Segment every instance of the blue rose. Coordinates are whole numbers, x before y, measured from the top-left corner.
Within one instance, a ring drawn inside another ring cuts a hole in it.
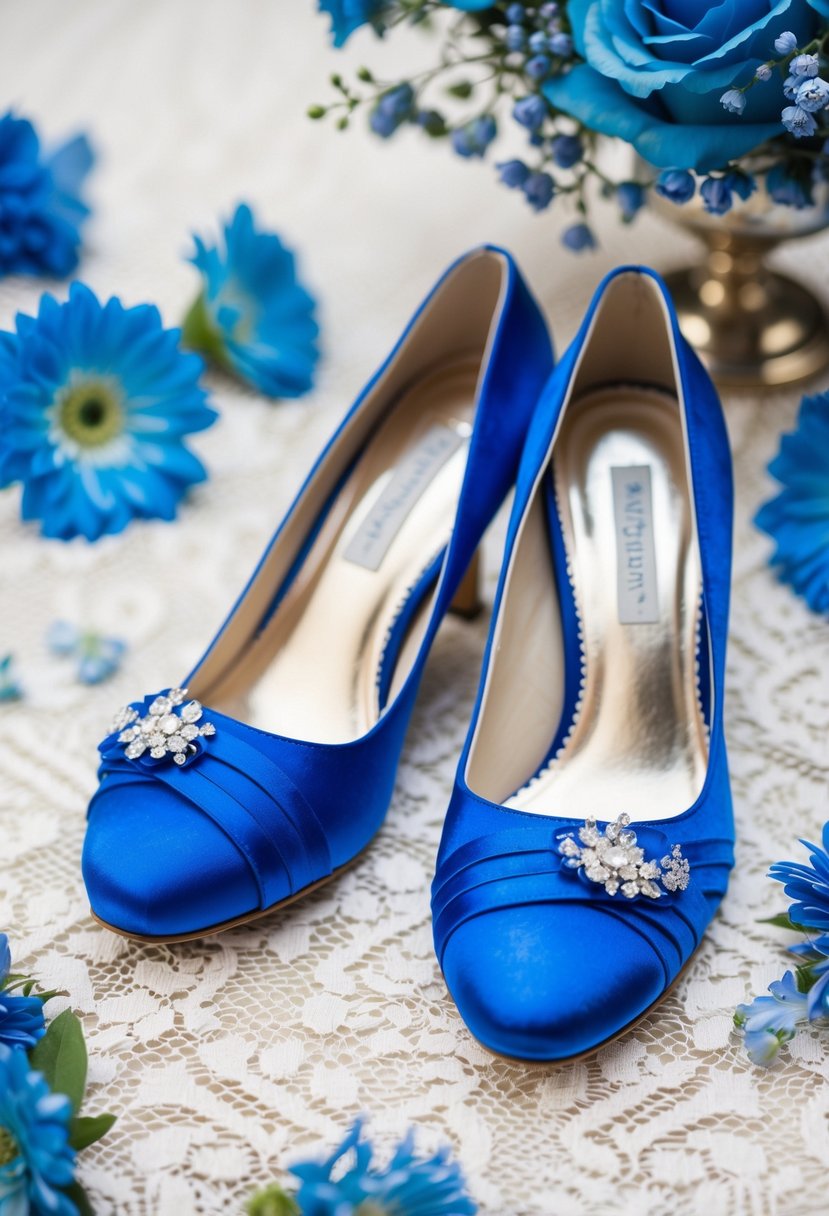
[[[601,133],[619,137],[632,144],[646,160],[659,167],[678,167],[705,171],[721,167],[783,132],[779,90],[762,84],[751,90],[744,115],[726,112],[719,100],[729,87],[745,85],[772,54],[775,37],[790,29],[804,46],[819,26],[816,9],[829,4],[829,0],[737,0],[712,6],[686,0],[571,0],[568,9],[577,51],[586,62],[543,85],[543,93],[553,105]]]

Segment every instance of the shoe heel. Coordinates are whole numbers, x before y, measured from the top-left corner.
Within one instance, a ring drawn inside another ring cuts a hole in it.
[[[468,620],[474,619],[481,611],[483,607],[481,592],[481,583],[482,575],[480,555],[480,550],[477,550],[473,557],[449,607],[449,612]]]

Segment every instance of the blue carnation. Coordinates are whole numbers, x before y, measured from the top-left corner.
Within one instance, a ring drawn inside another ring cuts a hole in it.
[[[79,193],[94,160],[87,138],[79,135],[50,155],[43,155],[38,135],[32,123],[9,112],[0,119],[0,275],[25,274],[65,277],[77,267],[81,239],[80,228],[89,212]]]
[[[808,1020],[808,999],[806,994],[799,991],[793,973],[788,970],[781,979],[769,985],[769,994],[754,998],[750,1004],[738,1006],[735,1016],[735,1026],[744,1033],[746,1049],[750,1059],[756,1064],[767,1066],[773,1062],[782,1046],[793,1038],[798,1025]]]
[[[157,309],[149,304],[126,309],[116,297],[102,305],[90,289],[74,282],[65,304],[44,293],[36,317],[17,315],[15,334],[0,334],[0,485],[22,482],[22,519],[41,521],[42,535],[67,540],[79,535],[94,541],[104,534],[121,532],[133,517],[172,519],[185,490],[207,477],[203,466],[182,441],[187,434],[207,428],[216,418],[198,381],[203,368],[201,358],[179,351],[179,331],[164,329]]]
[[[6,990],[11,966],[11,956],[7,936],[0,932],[0,1043],[10,1047],[30,1048],[45,1034],[45,1027],[42,1001],[37,997],[20,995]]]
[[[685,204],[694,197],[696,185],[694,176],[686,169],[665,169],[658,177],[655,186],[657,194],[678,205]]]
[[[489,115],[484,115],[476,118],[452,132],[451,140],[453,148],[457,154],[465,158],[478,157],[483,157],[488,147],[496,137],[497,129],[495,119]]]
[[[759,510],[755,518],[756,525],[770,536],[776,544],[770,561],[782,582],[789,583],[815,613],[829,613],[829,393],[803,398],[795,431],[782,437],[779,453],[769,465],[769,471],[782,485],[781,492]]]
[[[184,341],[271,398],[297,398],[310,390],[318,357],[318,326],[315,319],[315,301],[298,279],[295,256],[275,234],[258,231],[250,207],[242,204],[224,228],[224,248],[208,245],[196,236],[192,262],[202,274],[203,288],[184,324]]]
[[[296,1195],[297,1206],[305,1216],[342,1216],[362,1210],[393,1213],[397,1216],[474,1216],[478,1209],[466,1192],[463,1176],[458,1166],[449,1160],[448,1150],[442,1148],[430,1158],[418,1158],[413,1151],[413,1133],[409,1133],[397,1148],[387,1167],[381,1169],[373,1164],[373,1145],[362,1137],[362,1126],[359,1119],[334,1153],[326,1160],[297,1163],[289,1170],[301,1182]],[[343,1172],[342,1160],[351,1157]]]
[[[20,1047],[10,1048],[0,1043],[0,1211],[6,1216],[78,1216],[76,1206],[63,1191],[73,1183],[75,1154],[69,1143],[69,1123],[72,1113],[71,1102],[64,1095],[52,1093],[41,1074],[30,1069],[25,1051]]]

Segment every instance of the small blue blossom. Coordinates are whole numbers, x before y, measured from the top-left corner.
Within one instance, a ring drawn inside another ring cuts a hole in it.
[[[741,170],[733,170],[726,174],[725,181],[729,189],[743,201],[745,201],[753,195],[757,189],[757,182],[754,176]]]
[[[224,229],[224,249],[207,245],[197,236],[192,262],[202,274],[203,288],[184,325],[185,343],[204,353],[267,396],[274,398],[297,398],[311,389],[318,357],[315,301],[299,281],[294,253],[275,234],[258,230],[251,209],[242,203]]]
[[[559,4],[554,2],[548,2],[541,5],[539,12],[542,19],[548,21],[552,20],[559,14]]]
[[[513,110],[513,116],[516,122],[531,132],[536,132],[542,125],[547,114],[547,109],[544,101],[539,95],[531,95],[520,99],[515,104]]]
[[[765,82],[771,79],[773,73],[770,64],[761,64],[757,69],[755,74],[758,81]]]
[[[526,32],[522,26],[515,24],[507,27],[504,37],[504,41],[507,49],[513,52],[518,52],[523,50],[527,43],[527,37]]]
[[[573,44],[572,39],[567,33],[554,33],[549,40],[549,49],[555,55],[561,58],[567,58],[571,56],[573,49]]]
[[[537,55],[529,59],[525,65],[526,74],[534,81],[542,81],[549,74],[551,67],[551,60],[545,55]]]
[[[390,138],[402,124],[411,118],[415,99],[413,90],[407,82],[389,90],[380,97],[370,116],[370,127],[375,134],[384,139]]]
[[[797,138],[811,137],[817,129],[817,124],[812,114],[799,106],[791,106],[783,109],[781,116],[783,124],[788,131]]]
[[[73,1182],[75,1154],[69,1143],[69,1123],[72,1113],[71,1102],[64,1095],[52,1093],[40,1073],[30,1069],[25,1051],[20,1047],[10,1048],[0,1043],[0,1211],[11,1216],[78,1216],[77,1207],[63,1191]]]
[[[537,53],[544,53],[548,48],[548,36],[542,31],[535,31],[529,38],[529,47],[532,52]]]
[[[798,43],[797,39],[793,32],[789,31],[785,31],[776,38],[774,44],[774,48],[777,54],[782,57],[790,55],[797,49]]]
[[[105,636],[92,632],[79,630],[69,622],[59,620],[52,623],[47,632],[46,644],[53,654],[63,657],[71,657],[77,660],[77,677],[80,682],[89,685],[101,683],[118,670],[127,648],[126,643],[118,638]]]
[[[488,147],[497,136],[497,128],[495,120],[491,115],[484,115],[476,118],[452,132],[451,140],[453,148],[457,154],[465,158],[476,157],[480,158],[484,156]]]
[[[562,169],[570,169],[582,160],[584,153],[584,149],[581,139],[576,135],[558,134],[551,140],[550,147],[552,157],[555,164]]]
[[[812,205],[813,199],[810,182],[802,177],[793,175],[784,163],[777,163],[767,172],[765,182],[767,192],[774,202],[797,209],[802,209]]]
[[[16,672],[16,665],[13,655],[7,654],[0,658],[0,704],[20,701],[23,697],[23,688]]]
[[[518,3],[511,3],[506,11],[506,19],[512,24],[519,25],[526,19],[526,12],[524,6]]]
[[[725,178],[718,178],[708,177],[703,182],[700,188],[700,192],[706,212],[715,215],[723,215],[731,209],[733,202],[732,192]]]
[[[790,74],[794,77],[817,77],[819,69],[819,61],[817,55],[811,54],[801,54],[796,56],[791,61],[788,66]]]
[[[794,98],[796,105],[810,113],[825,109],[829,103],[829,85],[824,80],[817,78],[807,78],[802,81],[797,90]]]
[[[524,162],[518,159],[513,159],[505,162],[501,162],[496,165],[501,182],[510,188],[523,188],[531,172]]]
[[[11,955],[7,936],[0,932],[0,1043],[10,1047],[32,1048],[45,1032],[45,1027],[42,1001],[37,996],[27,996],[8,991],[7,987],[11,966]]]
[[[822,839],[823,847],[804,840],[800,842],[810,851],[809,864],[784,861],[771,865],[769,876],[783,884],[785,894],[793,902],[789,910],[790,919],[797,925],[825,932],[829,931],[829,822],[824,826]]]
[[[788,970],[781,979],[769,985],[769,994],[754,998],[750,1004],[738,1006],[735,1016],[735,1026],[744,1033],[746,1050],[753,1063],[766,1066],[774,1061],[781,1047],[793,1038],[798,1025],[808,1020],[808,995],[799,991],[793,973]]]
[[[542,171],[529,173],[523,184],[523,192],[530,206],[537,212],[544,210],[548,207],[554,197],[555,189],[555,184],[551,175]]]
[[[785,78],[783,85],[783,92],[787,99],[794,100],[798,89],[803,80],[792,75],[790,75]]]
[[[354,31],[371,22],[380,33],[381,27],[379,19],[383,9],[388,8],[388,0],[318,0],[318,11],[329,15],[331,19],[331,36],[334,47],[342,47]]]
[[[782,581],[790,584],[814,612],[829,613],[829,393],[803,398],[795,431],[782,437],[779,452],[769,465],[769,471],[782,485],[781,493],[760,508],[754,523],[774,540],[776,547],[770,561]],[[816,926],[829,929],[827,922]]]
[[[133,517],[172,519],[185,490],[206,478],[204,467],[183,443],[185,435],[210,427],[216,416],[199,384],[202,360],[179,350],[179,330],[164,330],[157,308],[147,305],[125,308],[117,297],[102,305],[88,287],[74,282],[65,304],[44,293],[36,318],[18,315],[15,334],[0,334],[5,370],[0,377],[0,486],[19,480],[23,485],[22,519],[41,521],[42,535],[67,540],[79,535],[93,541],[105,534],[121,532]]]
[[[441,1149],[430,1158],[418,1158],[413,1151],[413,1133],[409,1133],[397,1148],[387,1167],[379,1168],[373,1164],[373,1145],[362,1137],[362,1126],[359,1119],[334,1153],[326,1160],[302,1162],[290,1167],[290,1171],[300,1182],[295,1201],[304,1216],[344,1216],[364,1210],[398,1216],[474,1216],[478,1209],[466,1192],[464,1179],[459,1166],[450,1160],[448,1149]],[[341,1163],[344,1157],[352,1158],[343,1173]]]
[[[655,190],[661,196],[678,205],[685,204],[694,197],[696,186],[693,174],[683,169],[666,169],[661,172],[655,184]]]
[[[645,202],[645,191],[642,185],[633,181],[619,183],[616,192],[616,197],[624,221],[628,222],[633,219],[643,206]]]
[[[9,112],[0,119],[0,276],[10,274],[29,274],[65,277],[77,267],[81,237],[80,229],[89,212],[81,197],[81,189],[93,163],[93,153],[85,136],[78,136],[47,157],[42,152],[39,137],[32,123]]]
[[[580,221],[564,230],[561,239],[564,246],[574,252],[581,252],[591,250],[596,247],[596,241],[592,231],[586,223]]]
[[[720,97],[720,103],[729,113],[742,114],[746,108],[747,100],[745,94],[742,90],[735,88],[730,88]]]

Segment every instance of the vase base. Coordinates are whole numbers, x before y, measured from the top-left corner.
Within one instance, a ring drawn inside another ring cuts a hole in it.
[[[665,276],[676,305],[683,334],[694,347],[716,382],[722,387],[767,388],[797,383],[808,379],[829,367],[829,316],[813,294],[789,277],[764,270],[753,278],[736,281],[711,273],[710,267],[704,266],[671,273]]]

